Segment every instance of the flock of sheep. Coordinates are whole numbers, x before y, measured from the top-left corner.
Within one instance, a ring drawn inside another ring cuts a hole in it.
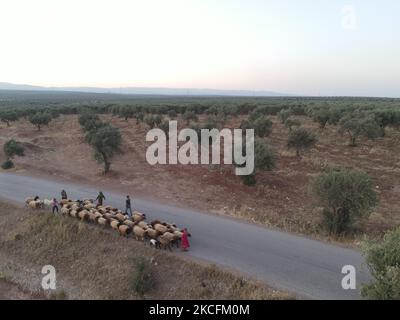
[[[107,206],[96,206],[93,200],[76,201],[68,200],[60,200],[61,209],[60,212],[63,216],[70,216],[88,222],[100,225],[104,227],[110,227],[114,230],[118,231],[120,235],[128,237],[132,235],[139,241],[143,241],[148,240],[153,247],[172,250],[172,246],[179,248],[181,242],[182,232],[176,225],[155,220],[150,223],[145,223],[146,215],[138,212],[134,211],[131,218],[118,209]],[[52,206],[50,200],[35,200],[30,197],[25,200],[26,205],[32,209],[41,209]]]

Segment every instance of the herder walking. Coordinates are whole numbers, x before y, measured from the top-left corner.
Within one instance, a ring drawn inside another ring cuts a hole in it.
[[[65,190],[62,190],[61,193],[61,199],[63,200],[67,200],[68,199],[67,194]]]
[[[52,203],[52,213],[54,214],[56,210],[57,214],[59,213],[59,209],[58,204],[59,204],[57,200],[55,199],[57,198],[53,198]]]
[[[125,209],[125,214],[128,214],[131,219],[132,215],[132,210],[131,203],[131,199],[129,195],[127,195],[126,200],[126,206],[125,204],[126,211]],[[129,210],[129,214],[128,212]]]
[[[101,192],[103,191],[100,191],[96,199],[98,203],[98,206],[102,206],[103,205],[103,201],[106,200],[106,199],[103,193]]]
[[[181,238],[181,246],[183,251],[188,251],[188,249],[190,246],[188,239],[188,232],[186,228],[183,231]]]

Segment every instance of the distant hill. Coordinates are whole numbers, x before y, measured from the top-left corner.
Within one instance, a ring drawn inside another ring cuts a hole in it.
[[[162,88],[140,87],[105,88],[95,87],[45,87],[21,84],[16,84],[0,82],[0,90],[11,90],[34,91],[61,91],[76,92],[99,93],[125,94],[130,95],[163,95],[186,96],[242,96],[253,97],[251,96],[269,97],[288,96],[288,94],[266,91],[233,90],[204,89],[182,88]]]

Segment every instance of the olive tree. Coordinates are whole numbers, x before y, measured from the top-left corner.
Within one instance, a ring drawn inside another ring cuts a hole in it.
[[[125,121],[128,121],[129,118],[132,118],[134,114],[134,109],[129,106],[122,106],[121,108],[120,106],[118,113],[121,118],[124,118]]]
[[[343,169],[331,169],[326,172],[316,177],[312,184],[312,189],[314,194],[323,208],[323,224],[330,233],[337,235],[349,230],[356,219],[368,217],[372,210],[377,204],[378,200],[373,183],[369,176],[364,172],[355,170]]]
[[[9,127],[11,122],[17,121],[19,117],[17,113],[14,111],[8,110],[10,111],[4,111],[0,112],[0,120],[8,125],[6,126]]]
[[[256,184],[256,173],[260,171],[269,171],[273,170],[276,166],[277,158],[277,154],[275,150],[269,145],[264,141],[260,139],[256,139],[254,143],[254,171],[249,175],[245,175],[241,176],[244,184],[250,186]],[[238,167],[243,167],[247,164],[234,164]],[[245,151],[246,145],[244,143],[243,148],[243,154]]]
[[[279,119],[281,120],[282,124],[284,124],[287,119],[291,116],[293,115],[293,111],[289,108],[290,109],[283,109],[278,112],[278,114],[277,114]]]
[[[47,125],[51,122],[52,118],[52,117],[49,113],[45,112],[38,112],[29,116],[29,122],[36,126],[40,132],[42,126]]]
[[[198,122],[198,118],[196,114],[192,111],[187,110],[183,115],[184,116],[182,116],[184,120],[185,120],[187,125],[189,125],[190,121]]]
[[[253,122],[254,130],[254,131],[257,136],[262,138],[265,137],[269,136],[272,132],[272,128],[273,124],[271,120],[266,117],[259,117]]]
[[[330,116],[330,110],[326,107],[318,109],[317,109],[312,112],[312,119],[319,124],[320,128],[323,129],[325,128],[327,123],[329,122]]]
[[[303,128],[299,127],[300,128],[291,129],[293,130],[289,132],[288,142],[287,140],[287,145],[289,149],[292,148],[296,150],[296,154],[299,158],[301,155],[301,151],[306,151],[312,148],[316,143],[317,142],[317,138],[315,134]]]
[[[374,139],[382,136],[382,130],[375,120],[372,115],[357,113],[347,114],[340,120],[339,125],[340,125],[339,132],[343,134],[343,133],[347,133],[349,137],[349,142],[351,146],[356,146],[359,137],[364,136],[370,139]]]
[[[116,153],[119,152],[122,139],[119,129],[115,128],[108,124],[105,124],[99,128],[91,130],[86,135],[87,142],[93,147],[95,154],[95,159],[100,163],[104,164],[104,173],[109,172],[111,165],[111,160]]]
[[[381,242],[373,242],[369,241],[364,244],[363,251],[367,265],[374,280],[369,284],[363,286],[362,291],[362,296],[369,299],[380,300],[400,300],[400,227],[397,227],[397,229],[387,232]]]
[[[288,118],[285,122],[285,128],[286,126],[289,130],[289,132],[291,132],[294,126],[295,127],[299,127],[301,126],[301,122],[299,120],[291,118]]]

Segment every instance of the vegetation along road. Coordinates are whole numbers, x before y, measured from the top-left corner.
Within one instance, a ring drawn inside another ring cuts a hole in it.
[[[203,259],[216,264],[237,270],[265,281],[270,285],[276,288],[292,292],[301,298],[322,299],[360,299],[359,291],[361,284],[369,281],[369,275],[360,252],[301,237],[261,227],[251,224],[187,209],[178,208],[142,199],[135,199],[134,209],[146,213],[148,220],[156,219],[168,221],[175,223],[179,226],[187,226],[192,235],[191,242],[191,250],[187,254],[195,258]],[[45,198],[58,197],[60,190],[66,189],[71,199],[94,198],[98,190],[88,187],[39,179],[16,174],[0,173],[0,197],[22,203],[27,196],[38,195]],[[357,290],[342,290],[341,281],[344,276],[341,272],[344,265],[353,265],[357,271]],[[119,195],[103,190],[107,198],[107,204],[121,208],[124,203],[125,195]]]

